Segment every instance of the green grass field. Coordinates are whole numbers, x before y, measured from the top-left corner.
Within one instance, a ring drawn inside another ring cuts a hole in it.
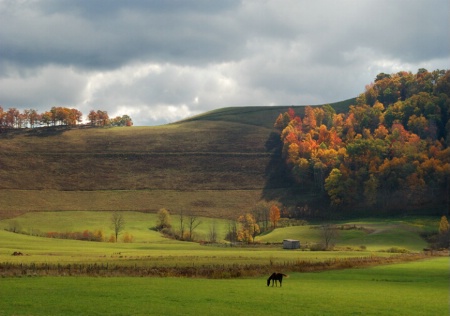
[[[410,263],[381,266],[363,269],[354,269],[316,273],[292,273],[284,280],[282,288],[266,287],[265,277],[224,280],[178,278],[122,278],[53,277],[5,278],[0,281],[0,315],[275,315],[445,315],[449,314],[449,258],[439,258]]]
[[[414,218],[388,222],[373,220],[368,220],[355,222],[356,227],[364,227],[366,231],[358,229],[342,230],[335,246],[340,251],[320,251],[286,250],[281,247],[282,239],[298,238],[304,246],[321,242],[319,230],[312,225],[286,227],[277,229],[256,239],[261,246],[257,247],[232,247],[222,244],[205,246],[194,242],[183,242],[165,238],[158,232],[151,229],[156,223],[156,214],[133,212],[123,213],[126,223],[124,231],[135,237],[132,243],[124,243],[119,239],[119,243],[95,242],[47,238],[33,235],[51,232],[74,232],[102,230],[107,239],[113,231],[110,226],[111,212],[91,212],[69,211],[67,212],[31,212],[15,218],[0,221],[0,262],[21,263],[112,263],[122,265],[157,266],[228,265],[240,264],[251,265],[283,264],[303,260],[323,261],[332,258],[343,258],[373,256],[384,257],[394,255],[386,251],[393,247],[419,253],[428,244],[418,235],[423,231],[431,230],[438,223],[438,219],[431,218],[419,221]],[[228,228],[229,221],[221,219],[201,218],[201,223],[194,232],[197,240],[206,240],[209,229],[215,223],[219,238],[222,242]],[[172,224],[176,231],[179,217],[172,214]],[[32,236],[5,231],[12,227]],[[15,251],[21,251],[25,256],[10,256]],[[276,243],[271,246],[265,246],[266,243]]]
[[[420,233],[437,229],[440,218],[409,218],[386,220],[368,220],[340,223],[336,223],[337,227],[355,227],[351,229],[344,229],[339,231],[339,236],[337,240],[337,246],[347,247],[355,247],[364,246],[369,251],[377,251],[384,250],[390,247],[400,247],[413,251],[419,251],[426,247],[426,242],[420,237]],[[101,212],[83,211],[66,211],[62,212],[32,212],[13,218],[0,220],[0,227],[1,231],[14,229],[32,235],[42,235],[48,232],[80,232],[86,230],[102,230],[106,238],[113,233],[110,220],[112,213],[105,211]],[[151,229],[156,225],[157,219],[156,213],[124,212],[124,218],[126,223],[124,231],[134,236],[134,244],[160,243],[167,240],[157,232]],[[321,241],[320,231],[316,225],[307,225],[303,226],[293,226],[275,229],[269,233],[257,237],[256,241],[260,243],[281,243],[283,239],[298,239],[303,244],[308,244],[316,243]],[[200,224],[194,233],[197,240],[206,240],[210,229],[214,224],[218,232],[218,240],[223,241],[230,221],[223,219],[214,219],[206,217],[199,217]],[[179,226],[179,214],[171,214],[171,221],[175,231]],[[3,232],[5,239],[15,240],[20,235]]]
[[[223,315],[271,315],[276,313],[290,315],[443,315],[448,312],[449,278],[449,257],[432,258],[408,263],[391,264],[368,268],[360,268],[310,273],[289,272],[289,263],[301,261],[322,262],[335,258],[387,257],[395,255],[384,251],[392,246],[402,248],[418,253],[426,244],[419,236],[420,232],[434,230],[438,222],[438,218],[406,218],[394,220],[378,220],[370,219],[335,224],[365,228],[342,230],[336,246],[340,251],[322,251],[284,250],[279,243],[286,238],[296,238],[309,243],[320,242],[320,235],[314,225],[279,228],[258,238],[260,247],[231,247],[223,245],[204,246],[198,243],[171,240],[150,229],[157,222],[155,213],[125,212],[126,230],[136,238],[133,243],[91,242],[48,238],[14,233],[4,230],[14,226],[27,233],[54,231],[77,231],[102,229],[107,236],[112,232],[109,221],[112,212],[69,211],[65,212],[34,212],[0,221],[0,264],[28,265],[33,264],[73,265],[80,264],[102,264],[149,269],[160,267],[184,267],[257,266],[265,268],[246,277],[220,279],[173,277],[132,277],[125,275],[108,277],[66,276],[46,276],[27,269],[26,273],[10,274],[6,271],[0,279],[0,315]],[[289,274],[282,288],[267,287],[260,271],[270,271],[272,265]],[[228,220],[204,218],[196,233],[198,237],[206,235],[211,224],[215,223],[222,236],[227,231]],[[25,256],[10,256],[15,251],[21,251]],[[172,224],[176,225],[178,216],[172,215]],[[267,242],[279,244],[267,246]]]

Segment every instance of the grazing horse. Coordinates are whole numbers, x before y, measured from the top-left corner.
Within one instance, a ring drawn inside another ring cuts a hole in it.
[[[267,280],[267,286],[271,285],[270,284],[270,281],[272,281],[272,288],[274,285],[274,283],[277,287],[277,281],[279,281],[280,285],[281,288],[282,284],[283,277],[288,277],[287,275],[280,273],[272,273],[272,274]]]

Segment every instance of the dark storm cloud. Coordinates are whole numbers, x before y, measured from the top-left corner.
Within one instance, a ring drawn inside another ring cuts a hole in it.
[[[51,63],[81,67],[88,69],[104,69],[118,67],[132,61],[148,59],[161,62],[192,63],[210,62],[231,58],[239,51],[242,41],[231,19],[222,18],[223,10],[231,9],[230,4],[226,7],[222,2],[200,1],[68,1],[38,1],[12,4],[9,0],[9,6],[4,6],[2,23],[3,27],[0,35],[3,40],[0,51],[3,61],[25,66],[38,66]]]
[[[356,96],[380,72],[415,71],[422,67],[430,70],[448,68],[450,61],[450,6],[447,0],[309,1],[288,0],[272,1],[197,1],[47,0],[0,0],[0,103],[3,107],[26,106],[46,109],[55,105],[68,105],[79,108],[86,114],[90,109],[105,109],[111,114],[136,114],[135,124],[151,124],[167,122],[223,106],[290,104],[314,104],[338,101]]]

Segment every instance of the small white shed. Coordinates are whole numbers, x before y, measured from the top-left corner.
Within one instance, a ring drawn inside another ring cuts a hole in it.
[[[283,249],[296,249],[300,248],[300,244],[299,240],[288,239],[284,239],[286,240],[283,240]]]

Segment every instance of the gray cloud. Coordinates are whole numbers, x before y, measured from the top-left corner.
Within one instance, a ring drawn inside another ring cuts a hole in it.
[[[223,106],[291,104],[314,104],[337,101],[356,96],[379,72],[414,71],[422,67],[430,70],[448,68],[450,61],[449,29],[450,8],[447,0],[386,1],[298,1],[294,0],[272,1],[121,1],[117,0],[95,1],[82,0],[22,1],[0,0],[0,103],[4,107],[32,107],[42,111],[56,105],[76,107],[86,114],[92,109],[102,109],[113,115],[130,114],[137,125],[165,123]]]

